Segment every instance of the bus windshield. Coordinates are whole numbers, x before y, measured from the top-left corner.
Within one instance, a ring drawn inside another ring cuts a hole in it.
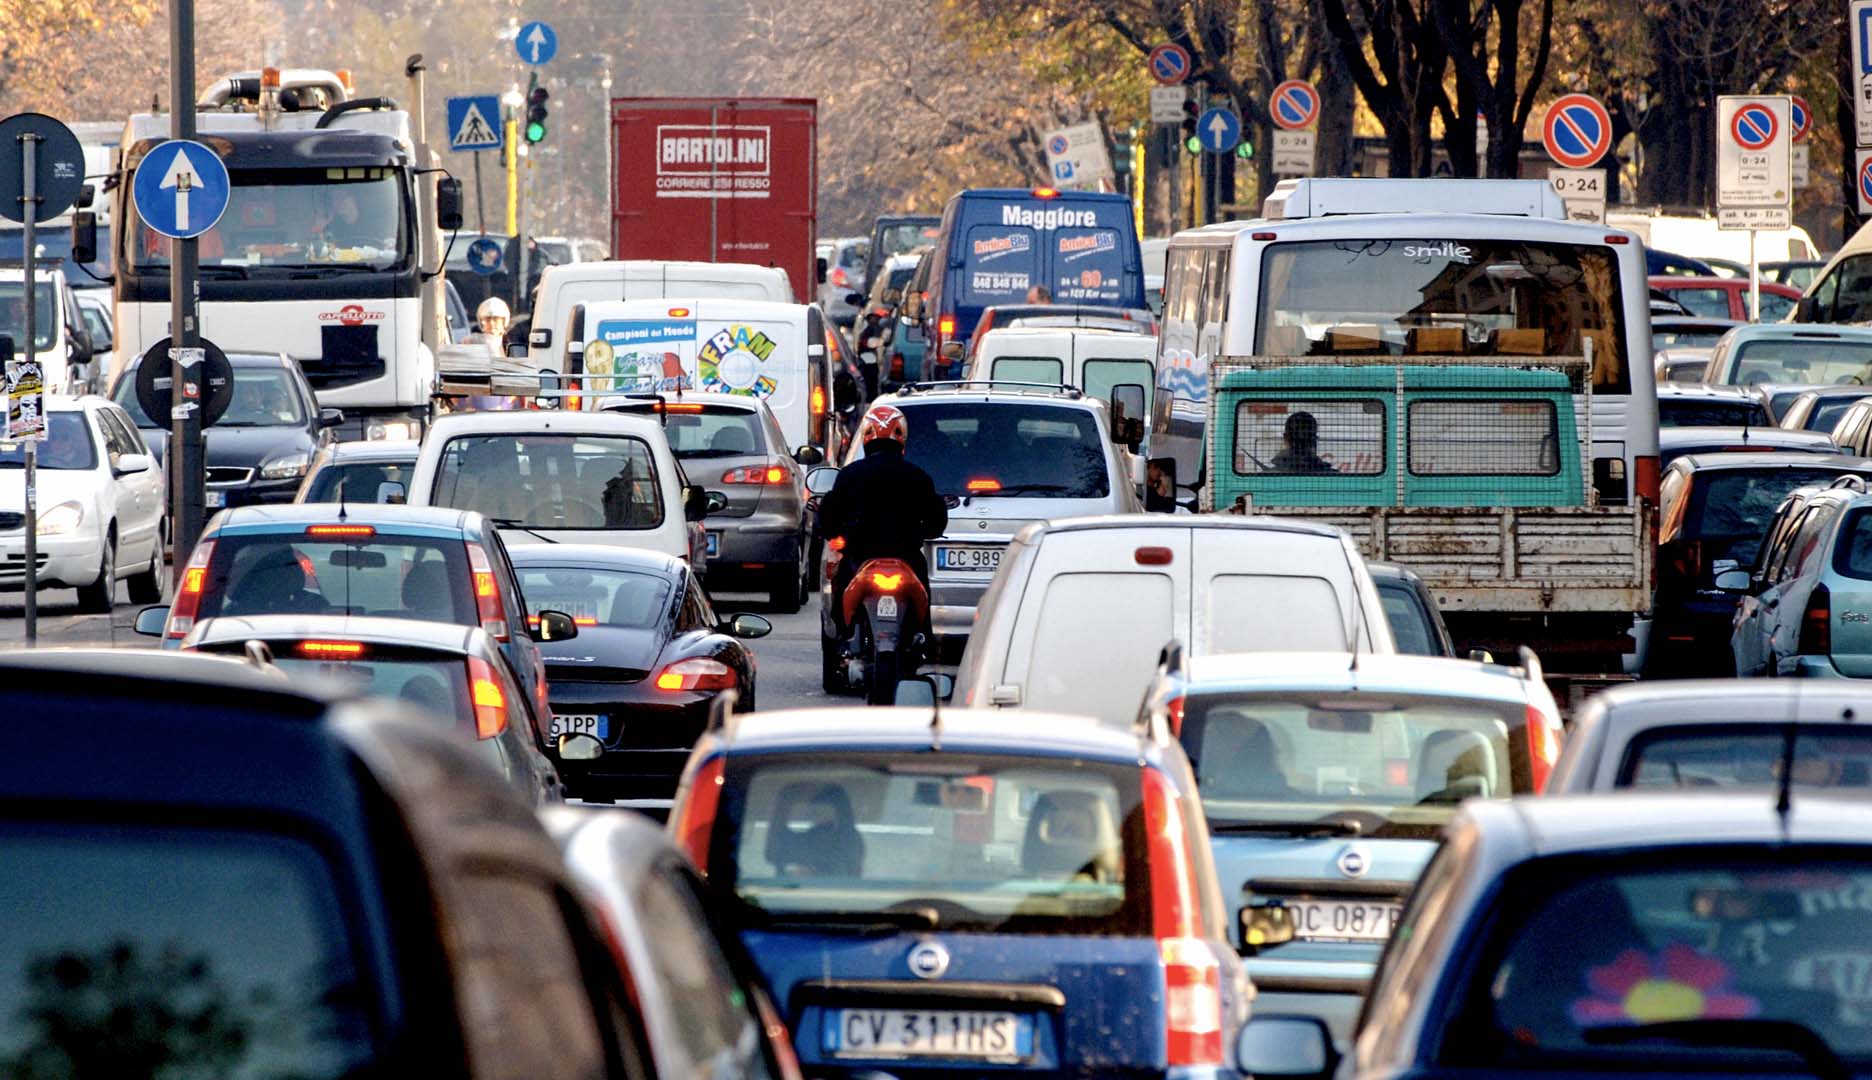
[[[1277,244],[1265,249],[1255,352],[1285,356],[1410,355],[1577,357],[1591,344],[1595,393],[1630,393],[1618,268],[1614,254],[1603,247],[1487,239],[1346,239]]]

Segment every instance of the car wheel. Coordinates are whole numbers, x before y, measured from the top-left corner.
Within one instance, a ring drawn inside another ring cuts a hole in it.
[[[132,576],[126,581],[129,601],[137,604],[149,604],[160,603],[162,599],[164,574],[164,558],[163,547],[160,538],[155,542],[148,568]]]
[[[770,606],[776,613],[791,614],[801,610],[802,594],[800,569],[795,563],[768,568],[768,589]]]
[[[756,693],[754,685],[750,684],[741,688],[741,692],[737,696],[734,711],[738,713],[750,713],[756,711]]]
[[[79,610],[91,614],[108,614],[113,608],[116,582],[115,571],[115,552],[116,538],[113,530],[107,531],[100,557],[100,571],[97,581],[90,585],[77,589]]]

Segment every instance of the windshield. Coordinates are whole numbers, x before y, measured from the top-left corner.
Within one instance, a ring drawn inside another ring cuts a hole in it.
[[[1348,240],[1274,244],[1265,249],[1256,352],[1265,355],[1327,356],[1348,354],[1580,357],[1592,342],[1595,392],[1629,393],[1624,320],[1616,257],[1604,247],[1467,239],[1459,240]]]
[[[1479,1029],[1445,1043],[1447,1055],[1478,1065],[1522,1061],[1558,1069],[1557,1055],[1606,1055],[1620,1069],[1664,1072],[1675,1061],[1736,1073],[1765,1073],[1758,1061],[1787,1062],[1793,1051],[1749,1049],[1737,1040],[1768,1035],[1739,1022],[1779,1020],[1807,1027],[1838,1056],[1860,1059],[1872,1053],[1872,956],[1866,952],[1864,896],[1872,895],[1872,865],[1776,846],[1754,858],[1703,854],[1672,859],[1653,854],[1628,865],[1554,858],[1519,875],[1494,907],[1512,913],[1471,981],[1466,1016]],[[1644,1037],[1643,1025],[1707,1021],[1681,1036]]]
[[[1814,468],[1779,468],[1758,470],[1716,469],[1696,479],[1681,533],[1682,538],[1702,541],[1701,564],[1707,567],[1721,559],[1730,559],[1745,567],[1752,566],[1775,512],[1785,496],[1800,486],[1829,484],[1840,475],[1847,475],[1845,470]]]
[[[1833,339],[1763,338],[1743,342],[1731,350],[1727,382],[1745,385],[1759,383],[1791,383],[1809,385],[1865,385],[1872,382],[1872,341]]]
[[[227,410],[215,427],[303,426],[307,421],[306,407],[290,374],[282,368],[243,365],[236,368],[233,393]],[[134,370],[117,382],[113,400],[129,413],[139,428],[154,429],[159,427],[143,410],[134,390]]]
[[[1369,694],[1337,694],[1325,697],[1217,693],[1189,696],[1179,738],[1194,763],[1206,813],[1212,823],[1309,823],[1331,814],[1355,821],[1363,834],[1434,838],[1462,798],[1503,798],[1530,790],[1531,783],[1511,753],[1512,733],[1524,732],[1525,706],[1449,699],[1397,700]]]
[[[660,627],[668,608],[674,583],[662,574],[566,567],[528,567],[515,569],[531,617],[549,609],[573,616],[577,625],[646,629]]]
[[[1618,787],[1706,789],[1775,786],[1781,777],[1787,724],[1763,724],[1673,725],[1638,734],[1628,748],[1619,771]],[[1794,785],[1806,787],[1843,787],[1863,796],[1872,791],[1872,733],[1836,725],[1803,725],[1797,729],[1791,778]]]
[[[0,906],[32,916],[10,920],[0,947],[0,1072],[12,1077],[102,1075],[337,1078],[354,1076],[371,1065],[374,982],[358,971],[360,942],[352,941],[331,868],[311,844],[237,829],[15,821],[0,827]]]
[[[889,224],[880,230],[878,242],[881,250],[880,258],[919,252],[933,247],[940,231],[938,224],[913,224]]]
[[[759,414],[751,411],[731,409],[711,410],[705,408],[697,413],[669,413],[666,418],[666,434],[677,457],[684,460],[707,458],[763,455],[768,453]]]
[[[381,616],[479,626],[465,546],[461,540],[380,534],[363,539],[327,539],[301,532],[217,536],[197,616],[281,614],[341,614]]]
[[[718,879],[747,905],[772,918],[829,921],[836,916],[875,915],[888,926],[887,912],[923,909],[945,930],[1072,934],[1145,934],[1149,930],[1148,878],[1138,791],[1140,770],[1072,760],[943,754],[840,754],[836,761],[762,755],[733,759],[724,800],[730,826],[716,835],[725,869]]]
[[[478,737],[464,659],[453,657],[442,658],[382,657],[369,645],[362,646],[363,659],[314,659],[301,655],[296,642],[273,642],[276,664],[290,675],[303,674],[339,681],[354,691],[415,705],[434,715],[450,720],[468,737]]]
[[[1652,337],[1654,352],[1669,348],[1711,348],[1725,334],[1732,324],[1712,327],[1654,327]]]
[[[40,470],[62,470],[81,471],[96,468],[98,459],[90,428],[82,412],[74,411],[48,412],[46,438],[38,444],[36,468]],[[24,443],[0,442],[0,469],[24,469]]]
[[[391,167],[362,168],[233,170],[229,205],[217,225],[201,236],[198,246],[204,277],[290,276],[293,270],[309,277],[390,270],[403,265],[409,249],[399,172]],[[170,241],[138,221],[134,238],[137,269],[141,271],[168,267]]]
[[[1110,491],[1103,440],[1092,414],[1084,409],[1009,402],[961,401],[900,406],[910,425],[906,456],[929,473],[938,492],[945,495],[1014,495],[1050,498],[1105,498]]]
[[[414,467],[414,460],[406,462],[364,462],[327,465],[315,474],[302,502],[310,503],[331,502],[380,502],[380,486],[387,483],[401,484],[406,495]]]
[[[11,337],[16,352],[24,354],[26,339],[25,321],[26,313],[24,281],[0,282],[0,336]],[[34,329],[35,352],[51,348],[55,342],[60,323],[56,291],[50,282],[40,281],[35,284]]]
[[[1377,591],[1398,651],[1403,655],[1437,656],[1443,655],[1440,637],[1413,588],[1408,583],[1385,580],[1377,583]]]
[[[597,529],[652,529],[663,523],[663,509],[655,464],[648,444],[638,438],[589,434],[573,435],[504,434],[454,437],[445,445],[433,497],[434,505],[477,511],[499,524],[560,530]]]
[[[35,247],[48,259],[60,261],[68,284],[77,287],[98,284],[71,257],[71,226],[66,224],[40,225],[35,229]],[[0,265],[17,265],[24,259],[24,229],[5,221],[0,228]],[[111,270],[110,226],[100,221],[97,226],[98,259],[94,263],[82,264],[98,277],[107,277]]]
[[[1774,427],[1767,414],[1765,404],[1759,401],[1728,401],[1693,398],[1679,398],[1661,397],[1658,404],[1660,428],[1691,427]]]

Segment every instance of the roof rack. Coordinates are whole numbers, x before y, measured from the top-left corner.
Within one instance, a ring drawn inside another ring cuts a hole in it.
[[[899,387],[898,393],[921,393],[936,390],[965,390],[976,388],[989,390],[1004,389],[1027,392],[1039,392],[1056,395],[1063,395],[1075,399],[1084,397],[1083,389],[1071,384],[989,379],[966,379],[909,383]]]
[[[1828,485],[1828,489],[1846,488],[1864,494],[1867,490],[1866,477],[1860,474],[1848,473],[1837,477]]]

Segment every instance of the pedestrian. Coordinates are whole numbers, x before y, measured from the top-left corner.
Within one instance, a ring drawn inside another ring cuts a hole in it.
[[[1046,285],[1036,284],[1030,288],[1026,296],[1026,302],[1030,304],[1049,305],[1053,303],[1053,295]]]

